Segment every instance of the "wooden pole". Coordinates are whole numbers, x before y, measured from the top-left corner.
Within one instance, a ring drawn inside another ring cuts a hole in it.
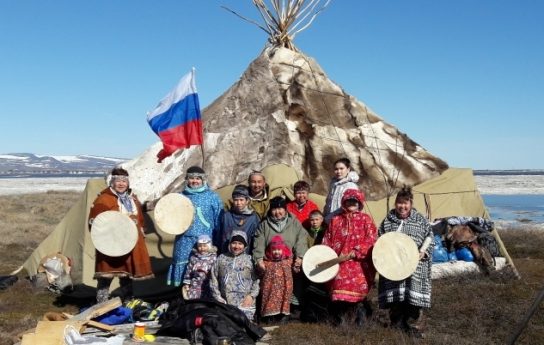
[[[536,311],[540,304],[544,298],[544,286],[540,291],[530,307],[522,321],[518,324],[517,328],[510,338],[508,342],[509,345],[514,345],[518,338],[526,327],[529,321]]]
[[[521,276],[514,264],[514,263],[507,251],[505,246],[500,237],[496,229],[491,232],[495,238],[499,246],[500,251],[503,256],[505,257],[506,261],[511,267],[514,274],[517,279],[521,279]]]
[[[204,168],[205,156],[204,148],[204,144],[203,142],[201,146],[200,144],[202,156],[202,166],[201,164],[202,169],[206,169]]]

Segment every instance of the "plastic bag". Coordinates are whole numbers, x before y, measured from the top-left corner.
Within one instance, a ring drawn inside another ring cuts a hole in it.
[[[448,260],[448,255],[446,249],[443,247],[442,242],[442,237],[439,235],[435,235],[434,238],[435,245],[433,251],[432,258],[432,262],[435,263],[440,263],[447,262]]]
[[[472,253],[469,248],[465,247],[463,247],[456,250],[455,253],[459,261],[460,260],[468,262],[472,262],[474,261],[474,257]]]
[[[111,337],[107,338],[94,336],[82,336],[77,329],[71,325],[67,325],[64,330],[64,344],[67,345],[122,345],[125,339],[124,335],[118,335]]]

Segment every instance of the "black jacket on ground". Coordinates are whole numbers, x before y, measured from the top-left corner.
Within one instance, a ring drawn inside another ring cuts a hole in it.
[[[167,311],[160,320],[161,326],[157,334],[160,335],[177,336],[182,338],[191,339],[191,335],[197,328],[201,329],[204,338],[202,342],[205,345],[215,345],[220,337],[229,337],[236,345],[254,345],[256,341],[267,333],[264,329],[250,322],[243,312],[234,306],[213,301],[200,299],[196,300],[185,301],[180,298],[171,303]],[[200,322],[200,326],[194,323]]]

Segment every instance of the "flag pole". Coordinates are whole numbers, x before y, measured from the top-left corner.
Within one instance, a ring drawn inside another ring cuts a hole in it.
[[[202,144],[200,145],[201,149],[202,157],[202,163],[201,167],[204,168],[205,157],[204,144],[204,130],[202,127],[201,137],[202,135]],[[193,76],[193,80],[195,80],[196,68],[193,66],[191,70],[192,76]],[[196,86],[195,87],[196,89]]]

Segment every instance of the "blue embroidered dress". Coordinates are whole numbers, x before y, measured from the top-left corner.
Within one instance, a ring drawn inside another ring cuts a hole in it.
[[[190,199],[195,209],[193,222],[189,228],[185,233],[176,236],[174,245],[173,256],[173,260],[168,272],[167,281],[167,285],[181,286],[191,252],[200,235],[207,235],[212,238],[220,228],[223,211],[223,203],[218,194],[211,190],[205,183],[201,188],[191,188],[187,187],[183,190],[182,194]]]

